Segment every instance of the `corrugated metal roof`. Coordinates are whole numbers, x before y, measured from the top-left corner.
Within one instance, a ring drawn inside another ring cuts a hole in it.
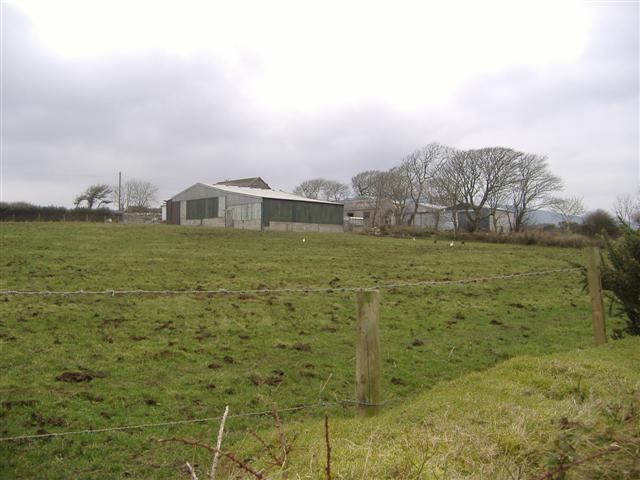
[[[205,184],[205,185],[222,191],[259,198],[263,198],[285,200],[299,201],[328,204],[341,205],[343,203],[312,199],[284,192],[272,190],[244,187],[232,186],[217,184]]]
[[[244,187],[257,188],[261,188],[270,189],[270,186],[260,177],[253,177],[249,178],[245,178],[241,179],[221,181],[216,184],[220,185],[237,186]]]

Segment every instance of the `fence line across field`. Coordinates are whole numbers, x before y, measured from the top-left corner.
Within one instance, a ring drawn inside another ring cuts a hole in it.
[[[29,440],[33,440],[58,437],[112,432],[182,425],[218,421],[222,419],[222,415],[218,416],[193,419],[180,420],[132,425],[70,431],[39,434],[29,434],[5,437],[0,437],[0,442],[7,442]],[[277,410],[278,413],[284,413],[310,409],[352,405],[357,406],[374,407],[378,407],[386,405],[393,402],[383,402],[375,404],[368,403],[355,400],[341,400],[330,402],[320,402],[309,404],[304,404]],[[227,419],[234,418],[251,417],[273,415],[273,410],[263,410],[265,411],[250,412],[227,415]]]
[[[0,295],[9,296],[71,296],[96,295],[119,296],[144,295],[155,296],[166,295],[170,296],[185,295],[238,295],[263,294],[312,293],[360,292],[362,291],[383,290],[428,286],[457,285],[518,278],[550,275],[560,273],[583,271],[581,267],[572,267],[530,272],[519,272],[508,274],[453,280],[426,280],[422,281],[373,285],[366,287],[320,287],[266,288],[237,290],[224,288],[212,290],[200,289],[178,290],[146,290],[142,289],[128,290],[117,290],[113,289],[103,290],[48,291],[0,290]]]

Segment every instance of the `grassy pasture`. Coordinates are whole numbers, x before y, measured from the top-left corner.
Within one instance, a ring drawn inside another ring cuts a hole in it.
[[[0,436],[129,425],[217,416],[228,403],[233,413],[268,410],[275,401],[280,407],[353,398],[355,295],[351,293],[216,296],[164,296],[0,297]],[[366,286],[433,279],[458,279],[566,267],[583,259],[579,250],[473,243],[451,247],[446,242],[342,235],[263,233],[201,228],[47,223],[1,224],[0,289],[37,290],[252,288]],[[590,304],[577,273],[494,281],[485,283],[389,290],[381,294],[381,337],[385,400],[410,400],[446,381],[489,368],[514,356],[547,354],[591,346]],[[0,444],[0,478],[184,478],[185,449],[160,447],[155,440],[175,436],[205,438],[217,430],[217,422]],[[271,420],[253,417],[229,420],[228,446],[245,442],[248,430],[265,428]],[[287,422],[319,418],[322,412],[307,410],[286,417]],[[86,381],[68,382],[64,372],[84,373]],[[350,408],[332,409],[335,419],[354,415]]]

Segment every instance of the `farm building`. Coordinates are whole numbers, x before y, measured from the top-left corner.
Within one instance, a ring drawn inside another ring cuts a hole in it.
[[[500,233],[511,231],[511,212],[506,208],[497,208],[493,213],[488,207],[483,207],[480,212],[481,217],[479,224],[479,230],[484,231],[492,231]],[[468,230],[470,227],[470,218],[474,218],[474,211],[467,205],[463,204],[459,204],[447,209],[456,219],[459,230]]]
[[[347,224],[352,223],[352,219],[360,220],[360,223],[366,227],[387,225],[385,226],[393,226],[397,224],[394,203],[387,199],[378,201],[371,199],[353,199],[345,201],[345,221]],[[443,206],[424,203],[419,203],[413,219],[413,225],[417,227],[447,230],[453,230],[452,213]],[[411,219],[414,209],[415,203],[408,199],[403,209],[402,218],[403,223],[408,223]]]
[[[418,207],[416,210],[414,201],[408,201],[405,210],[405,217],[409,222],[415,210],[415,216],[412,225],[419,228],[427,228],[437,230],[453,230],[454,228],[452,213],[444,206],[426,203],[418,203]]]
[[[344,207],[345,215],[345,221],[350,223],[351,219],[358,219],[366,227],[370,227],[376,225],[395,225],[394,207],[391,201],[385,199],[378,202],[372,199],[351,199],[345,201]]]
[[[168,224],[199,225],[257,230],[343,232],[343,204],[307,198],[283,192],[271,190],[264,180],[257,178],[227,181],[215,184],[197,183],[174,196],[166,202],[166,218]]]

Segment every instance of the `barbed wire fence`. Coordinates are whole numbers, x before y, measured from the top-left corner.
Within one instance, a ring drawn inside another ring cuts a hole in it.
[[[32,290],[0,290],[0,296],[51,297],[94,296],[98,295],[115,296],[140,296],[215,295],[230,295],[290,294],[297,293],[307,294],[322,293],[349,292],[363,293],[406,288],[472,284],[493,281],[543,276],[584,271],[582,267],[569,267],[529,272],[518,272],[507,274],[452,280],[430,280],[371,285],[366,287],[297,287],[289,288],[229,289],[146,290],[142,289],[122,290],[109,289],[101,290],[70,290],[66,291]],[[20,442],[74,436],[176,426],[221,421],[222,415],[202,418],[174,420],[152,423],[146,423],[48,433],[28,434],[0,437],[0,442]],[[313,403],[304,403],[277,410],[284,413],[323,408],[353,406],[368,411],[400,401],[396,400],[382,402],[373,401],[366,397],[355,399],[345,399],[328,402],[320,401]],[[273,410],[260,411],[231,414],[227,418],[255,417],[273,415]],[[373,328],[377,337],[377,299],[376,301],[374,318],[367,312],[363,313],[363,322],[374,322],[365,328]],[[371,382],[375,383],[377,379],[365,378],[365,390],[370,390],[369,386]],[[370,340],[365,332],[362,341],[366,342]],[[366,371],[371,370],[367,364]]]
[[[9,296],[92,296],[96,295],[117,296],[147,295],[151,296],[204,295],[241,295],[311,293],[358,292],[376,290],[387,290],[425,286],[460,285],[499,280],[507,280],[516,278],[542,276],[563,273],[582,271],[581,267],[569,267],[542,271],[528,272],[519,272],[515,273],[453,280],[429,280],[414,282],[405,282],[365,286],[367,287],[310,287],[241,289],[196,289],[174,290],[167,289],[159,290],[147,290],[143,289],[123,290],[108,289],[102,290],[84,290],[58,291],[43,290],[39,291],[11,290],[0,290],[0,295]]]
[[[160,422],[99,428],[38,434],[28,434],[4,437],[0,437],[0,442],[11,442],[33,440],[60,437],[82,435],[155,428],[176,426],[190,424],[215,422],[222,420],[222,415],[210,417]],[[278,408],[278,413],[289,413],[304,410],[324,408],[339,406],[354,406],[379,407],[388,405],[397,401],[382,402],[377,404],[371,404],[347,399],[330,402],[320,402],[298,405],[281,409],[282,408]],[[236,418],[267,416],[273,415],[273,410],[262,410],[264,411],[247,412],[227,415],[227,419]]]

